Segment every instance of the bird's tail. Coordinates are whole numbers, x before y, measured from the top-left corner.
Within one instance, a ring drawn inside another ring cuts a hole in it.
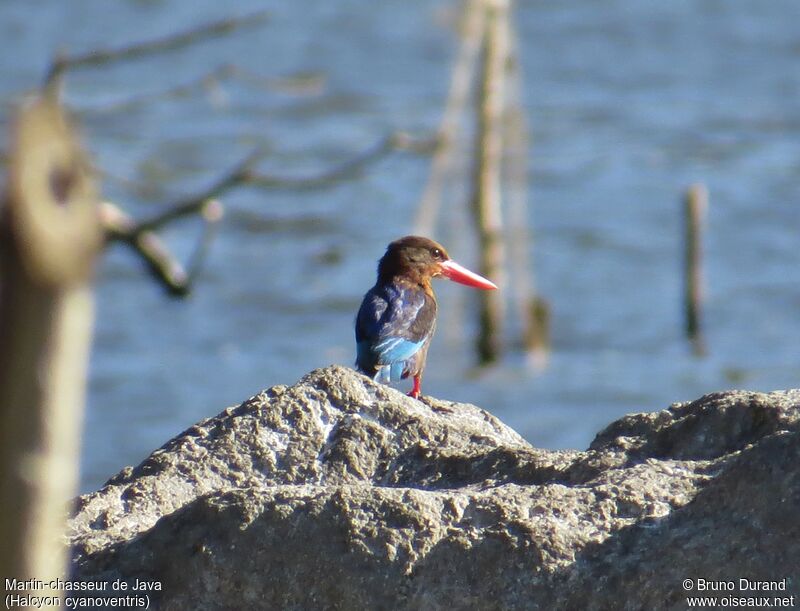
[[[403,377],[405,366],[405,361],[399,361],[391,364],[378,367],[377,372],[373,378],[376,382],[386,384],[399,382]]]

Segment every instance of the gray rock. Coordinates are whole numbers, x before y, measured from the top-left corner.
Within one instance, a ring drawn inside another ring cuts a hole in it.
[[[685,609],[687,595],[797,597],[800,586],[800,391],[718,393],[659,412],[626,416],[601,432],[586,452],[536,450],[490,414],[474,406],[426,398],[420,403],[341,366],[314,371],[292,387],[275,387],[188,429],[134,468],[125,469],[99,491],[81,497],[70,525],[76,576],[81,579],[161,582],[162,590],[150,594],[153,607],[164,610],[283,609]],[[779,581],[780,591],[739,591],[739,579]],[[701,580],[734,582],[734,592],[700,590]],[[682,584],[693,579],[690,592]]]

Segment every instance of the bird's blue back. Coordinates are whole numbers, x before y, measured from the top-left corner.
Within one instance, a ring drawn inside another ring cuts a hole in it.
[[[429,343],[434,333],[437,308],[435,298],[417,285],[395,281],[386,283],[379,283],[367,292],[357,315],[355,330],[357,346],[356,364],[359,370],[381,382],[396,382],[403,378],[420,373],[424,367]]]

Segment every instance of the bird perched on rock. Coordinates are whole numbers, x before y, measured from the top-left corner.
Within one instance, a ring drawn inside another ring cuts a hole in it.
[[[407,236],[390,243],[378,266],[377,282],[366,294],[356,317],[355,332],[357,347],[356,365],[359,371],[382,383],[396,382],[413,376],[413,388],[409,395],[416,398],[420,396],[422,375],[430,342],[435,331],[437,303],[431,284],[431,278],[443,276],[453,281],[480,289],[498,289],[494,283],[452,261],[443,246],[427,238],[415,236]]]

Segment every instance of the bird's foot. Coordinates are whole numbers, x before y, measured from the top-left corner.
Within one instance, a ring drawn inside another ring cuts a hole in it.
[[[413,375],[413,386],[412,390],[408,394],[408,396],[412,397],[419,400],[421,395],[421,378],[420,374]]]
[[[421,400],[421,393],[418,391],[413,390],[409,392],[408,391],[407,396],[420,400]]]

